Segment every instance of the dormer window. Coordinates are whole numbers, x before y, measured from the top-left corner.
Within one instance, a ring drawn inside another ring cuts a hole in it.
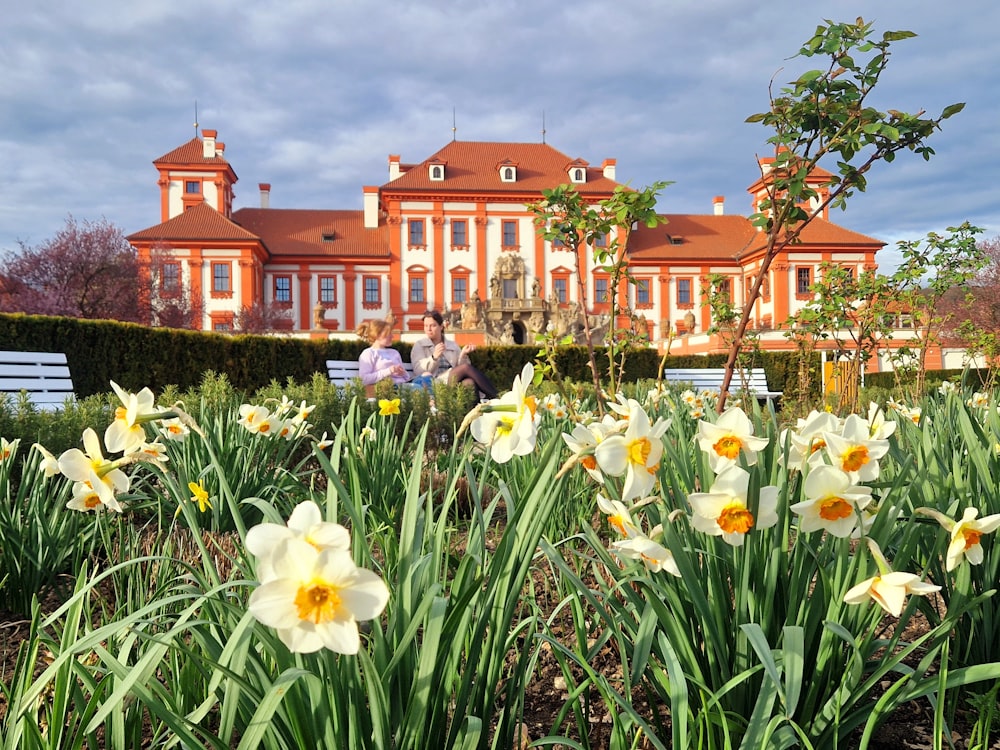
[[[335,238],[335,234],[332,232],[326,232],[322,234],[322,242],[327,243],[333,242]]]
[[[586,183],[587,179],[587,171],[588,163],[581,159],[576,159],[565,167],[568,177],[571,183],[578,184]]]
[[[501,181],[507,183],[517,182],[517,163],[507,160],[497,165],[498,170]]]
[[[432,181],[443,181],[445,174],[445,163],[438,161],[429,164],[429,179]]]

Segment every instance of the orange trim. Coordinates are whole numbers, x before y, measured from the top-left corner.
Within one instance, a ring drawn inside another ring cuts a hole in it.
[[[489,220],[485,211],[485,202],[478,205],[478,214],[475,218],[476,233],[477,285],[480,299],[485,301],[488,297],[487,292],[487,284],[489,273],[487,266],[487,229]]]
[[[353,330],[356,326],[356,317],[355,312],[357,308],[356,299],[356,291],[357,275],[352,267],[343,274],[344,286],[344,308],[345,330]]]
[[[434,207],[436,213],[432,220],[434,238],[433,259],[433,270],[434,290],[433,301],[436,306],[443,307],[445,287],[444,258],[444,221],[443,204],[437,202]]]
[[[770,270],[774,272],[773,286],[774,308],[774,322],[776,326],[780,327],[785,325],[789,316],[790,306],[788,269],[787,263],[775,263],[770,266]]]
[[[311,288],[312,274],[302,270],[296,275],[299,282],[298,319],[299,317],[297,328],[303,330],[307,330],[311,329],[311,311],[312,307],[311,292]]]

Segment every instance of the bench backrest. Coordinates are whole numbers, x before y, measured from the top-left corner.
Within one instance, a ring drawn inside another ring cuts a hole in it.
[[[330,382],[336,384],[346,384],[352,380],[359,377],[359,362],[356,360],[327,360],[326,365]],[[403,365],[406,371],[411,375],[413,371],[412,364],[404,361]]]
[[[719,390],[722,384],[725,372],[724,368],[674,368],[663,370],[663,376],[664,380],[677,383],[690,383],[694,389],[702,389]],[[771,393],[767,383],[765,372],[763,368],[753,368],[748,371],[735,371],[730,384],[730,391],[735,392],[741,390],[745,384],[751,391],[763,393]]]
[[[7,351],[0,351],[0,392],[6,392],[15,396],[23,390],[27,392],[31,401],[40,408],[57,408],[63,405],[68,397],[73,397],[73,386],[65,354],[59,353]]]

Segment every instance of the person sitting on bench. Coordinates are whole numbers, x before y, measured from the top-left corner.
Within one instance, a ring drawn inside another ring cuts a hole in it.
[[[443,382],[465,384],[474,387],[480,398],[491,399],[498,397],[497,390],[488,377],[474,366],[469,359],[468,355],[475,347],[471,344],[461,347],[453,341],[445,338],[443,317],[438,310],[427,310],[423,316],[425,337],[414,343],[411,354],[414,376],[430,376]]]

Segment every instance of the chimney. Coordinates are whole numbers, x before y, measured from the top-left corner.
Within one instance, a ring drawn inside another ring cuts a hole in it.
[[[364,227],[367,229],[377,228],[379,221],[379,212],[378,208],[379,200],[379,190],[377,186],[363,186]]]
[[[203,158],[207,159],[216,158],[216,142],[217,130],[204,129],[202,130],[203,142]]]
[[[389,180],[391,181],[396,179],[401,176],[402,172],[400,166],[400,155],[396,155],[390,154],[388,158],[389,166]]]
[[[724,196],[714,196],[713,201],[714,215],[720,216],[724,214]]]
[[[260,197],[260,208],[265,209],[269,208],[269,198],[271,186],[269,183],[259,183]]]
[[[605,178],[612,180],[616,180],[616,159],[605,159],[602,163],[602,171]]]

